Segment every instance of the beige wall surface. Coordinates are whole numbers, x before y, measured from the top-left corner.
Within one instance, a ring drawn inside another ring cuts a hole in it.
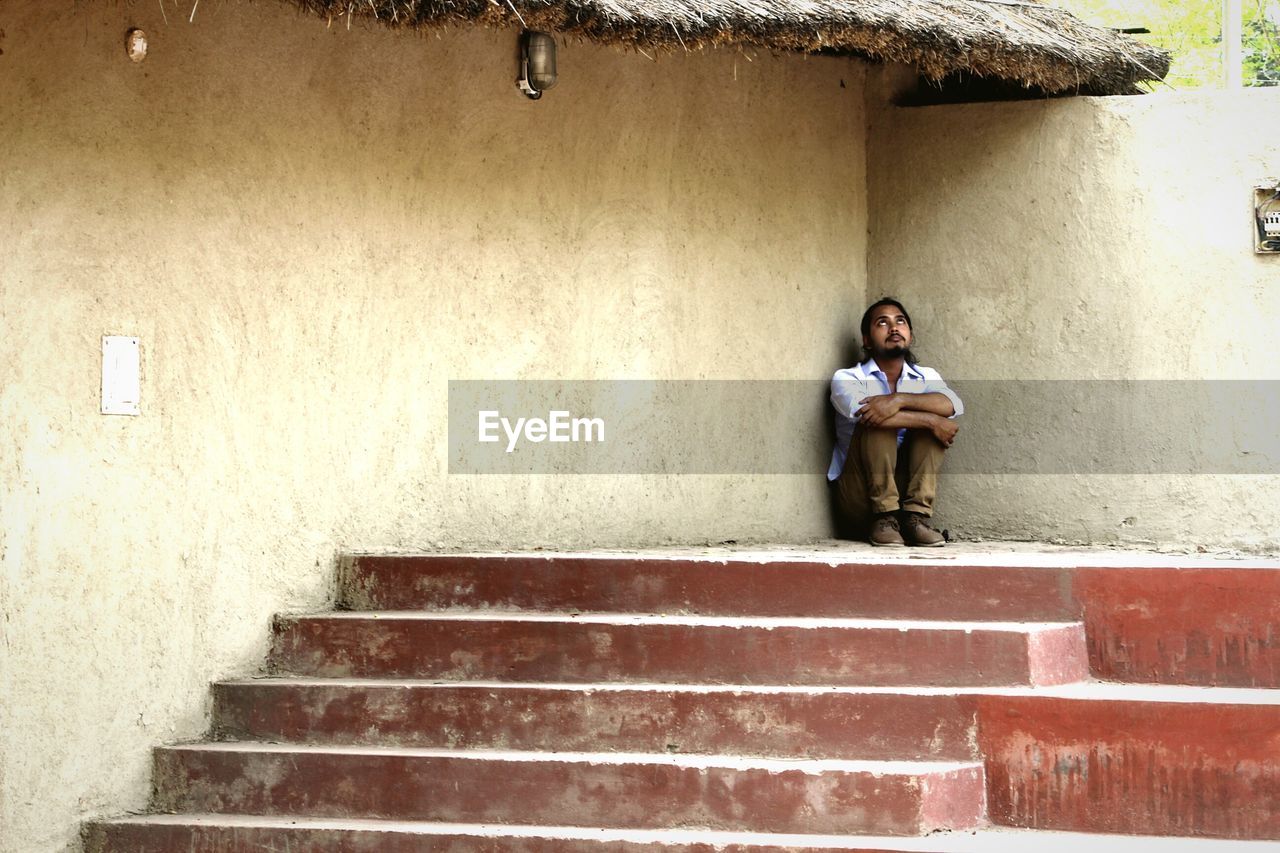
[[[655,57],[576,43],[560,44],[561,83],[536,104],[514,90],[514,32],[455,31],[424,37],[314,20],[276,3],[55,4],[13,1],[0,5],[0,597],[0,851],[56,851],[72,843],[78,819],[145,806],[150,746],[203,733],[209,681],[252,672],[264,655],[271,612],[320,608],[328,599],[336,554],[346,549],[620,545],[733,539],[806,541],[829,533],[822,478],[722,476],[471,477],[446,474],[446,381],[459,378],[822,378],[840,361],[840,339],[866,288],[863,66],[853,61],[719,52]],[[141,338],[141,417],[99,415],[100,338],[107,333]],[[132,25],[150,33],[150,57],[133,66],[122,47]]]
[[[1252,187],[1264,178],[1280,179],[1280,90],[1256,90],[906,108],[870,96],[868,156],[871,233],[867,295],[897,294],[911,308],[921,342],[920,359],[951,377],[975,380],[1114,379],[1165,380],[1280,380],[1280,257],[1252,253]],[[1050,474],[959,474],[945,478],[938,516],[953,529],[972,536],[1266,551],[1280,551],[1280,478],[1273,474],[1229,474],[1205,466],[1208,473]],[[983,438],[961,427],[960,440],[972,460]],[[890,85],[892,74],[878,71],[869,90]],[[1209,448],[1222,438],[1206,432],[1191,438]],[[1031,419],[1020,425],[1030,436],[1043,426]],[[1267,418],[1242,406],[1239,418]]]

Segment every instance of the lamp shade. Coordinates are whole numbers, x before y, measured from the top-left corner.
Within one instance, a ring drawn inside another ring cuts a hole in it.
[[[534,90],[541,91],[553,88],[557,81],[556,58],[556,45],[551,35],[543,32],[530,31],[525,34],[525,47],[528,83]]]

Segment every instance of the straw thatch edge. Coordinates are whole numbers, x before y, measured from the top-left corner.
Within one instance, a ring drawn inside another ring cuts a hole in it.
[[[1121,33],[1088,25],[1061,9],[1022,0],[290,0],[305,11],[333,20],[370,18],[392,27],[425,29],[463,22],[498,27],[516,26],[574,35],[596,42],[662,50],[690,50],[706,47],[741,45],[782,51],[847,53],[878,61],[909,64],[934,81],[960,74],[1013,82],[1048,93],[1130,94],[1140,90],[1140,84],[1162,80],[1169,68],[1169,54]]]

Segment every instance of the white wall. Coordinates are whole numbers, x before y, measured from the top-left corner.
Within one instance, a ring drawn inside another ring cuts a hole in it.
[[[209,681],[252,672],[264,655],[272,611],[323,607],[330,593],[335,555],[345,549],[619,545],[730,539],[802,541],[827,535],[826,494],[820,477],[447,477],[446,384],[450,378],[822,378],[838,363],[840,340],[867,287],[862,65],[847,60],[710,53],[645,56],[577,43],[561,44],[561,85],[533,104],[513,88],[513,32],[451,31],[426,38],[304,18],[284,3],[200,3],[193,22],[171,4],[54,4],[13,1],[0,5],[0,477],[0,850],[53,851],[72,842],[78,819],[144,806],[150,746],[203,733]],[[142,416],[98,415],[101,335],[138,335],[143,349]],[[122,43],[131,25],[151,33],[150,58],[134,67]]]
[[[1252,186],[1263,178],[1280,178],[1280,89],[904,108],[888,106],[884,95],[873,96],[868,135],[871,244],[867,297],[898,294],[912,310],[924,361],[952,377],[987,380],[1086,379],[1280,379],[1280,256],[1256,256],[1252,250]],[[963,474],[946,478],[938,516],[950,527],[971,536],[1274,551],[1280,547],[1280,477],[1267,475],[1162,474]],[[891,85],[892,75],[878,72],[875,88]],[[962,428],[961,441],[981,442],[982,436]],[[1239,418],[1266,418],[1264,411],[1240,411]],[[1220,439],[1208,433],[1195,437],[1209,447]]]

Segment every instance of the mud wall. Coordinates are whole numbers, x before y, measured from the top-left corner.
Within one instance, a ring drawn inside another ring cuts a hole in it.
[[[514,89],[514,33],[464,29],[424,37],[305,17],[283,3],[50,4],[18,1],[0,7],[0,609],[0,849],[38,853],[71,844],[80,818],[145,806],[150,746],[203,733],[210,680],[253,672],[264,656],[272,612],[320,608],[330,599],[336,554],[349,549],[445,549],[819,538],[829,532],[825,486],[816,476],[449,476],[446,450],[448,379],[807,378],[827,376],[839,361],[839,340],[866,287],[863,66],[851,61],[723,52],[648,56],[578,43],[560,44],[560,85],[535,104]],[[141,415],[99,414],[100,340],[107,333],[140,338]],[[131,26],[150,34],[148,59],[132,65],[123,44]],[[823,441],[825,416],[816,405],[811,424]]]
[[[922,360],[949,377],[1004,384],[1008,394],[1043,393],[1041,381],[1122,380],[1206,382],[1280,380],[1280,257],[1253,254],[1253,185],[1280,177],[1280,91],[1273,89],[917,107],[890,107],[895,74],[878,72],[871,84],[869,134],[870,249],[868,299],[895,293],[913,310]],[[998,457],[983,471],[984,431],[960,428],[967,472],[944,478],[938,517],[953,530],[969,536],[1273,552],[1280,548],[1280,459],[1275,458],[1275,391],[1265,400],[1232,392],[1219,396],[1230,411],[1192,414],[1178,408],[1144,410],[1115,394],[1123,416],[1101,423],[1082,422],[1075,433],[1035,449],[1030,440],[1048,432],[1055,410],[1016,411],[1014,423],[982,412],[1006,433],[1025,435],[1030,464],[1005,473]],[[1064,463],[1076,441],[1106,439],[1106,431],[1152,464],[1089,467]],[[1249,430],[1273,453],[1264,459],[1250,443],[1234,435]],[[1178,451],[1161,455],[1161,437],[1174,439]],[[1158,397],[1175,386],[1143,385]],[[1084,394],[1113,393],[1100,381]]]

